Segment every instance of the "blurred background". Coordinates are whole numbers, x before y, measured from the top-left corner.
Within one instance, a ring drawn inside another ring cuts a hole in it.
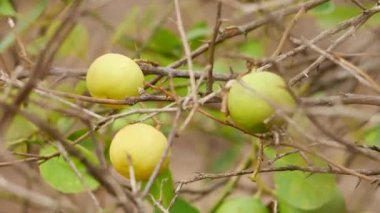
[[[74,72],[86,69],[95,58],[107,52],[116,52],[162,67],[167,66],[183,57],[184,53],[176,22],[176,17],[172,1],[161,0],[98,0],[85,1],[75,27],[62,43],[52,65],[57,68]],[[325,30],[335,28],[339,23],[360,15],[364,7],[370,9],[377,1],[358,1],[343,0],[329,1],[295,18],[296,12],[279,20],[275,17],[264,25],[246,34],[229,39],[217,46],[215,52],[214,73],[226,74],[247,72],[251,66],[261,67],[271,60],[289,25],[290,32],[277,56],[300,45],[297,40],[310,40]],[[218,173],[241,170],[239,166],[251,154],[253,138],[236,129],[216,122],[197,112],[189,125],[174,141],[170,167],[174,182],[195,177],[198,172]],[[1,68],[15,78],[30,69],[60,23],[69,1],[19,0],[2,0],[0,4],[0,32]],[[18,114],[2,138],[5,149],[1,149],[0,173],[2,177],[30,190],[47,195],[51,198],[86,205],[85,212],[94,212],[89,196],[84,192],[67,195],[54,189],[38,175],[38,166],[33,162],[8,165],[4,162],[25,158],[10,153],[38,150],[50,139],[34,125]],[[316,116],[326,129],[330,130],[336,137],[369,146],[377,146],[380,142],[379,107],[359,105],[316,108]],[[323,60],[307,78],[291,88],[300,97],[316,98],[351,93],[378,95],[339,65],[329,60]],[[380,48],[380,15],[375,14],[347,39],[330,52],[348,61],[367,73],[375,82],[379,82]],[[223,0],[220,31],[234,28],[259,19],[278,10],[309,1],[285,0],[240,0]],[[192,50],[197,49],[212,37],[217,11],[217,0],[180,0],[180,6],[187,38]],[[337,185],[343,195],[348,212],[378,212],[380,194],[376,186],[367,181],[358,181],[357,177],[340,175],[335,177]],[[42,106],[61,107],[60,102],[38,96],[33,93],[30,98],[31,102],[21,107],[38,116],[56,128],[66,137],[75,140],[86,130],[86,126],[77,119],[52,110],[47,110]],[[204,213],[214,205],[229,179],[199,181],[186,185],[180,196]],[[280,69],[272,66],[272,71],[281,73],[288,82],[315,61],[321,55],[309,48],[279,62]],[[331,160],[348,168],[372,170],[378,168],[378,163],[367,158],[339,149],[321,147],[318,151],[324,154]],[[83,76],[67,76],[63,75],[46,77],[38,86],[51,90],[84,95],[88,94]],[[296,112],[293,117],[296,127],[290,125],[287,130],[298,143],[307,144],[311,142],[295,128],[300,126],[304,132],[320,139],[330,139],[309,121],[302,112]],[[0,190],[0,212],[51,212]],[[98,132],[98,140],[107,148],[114,133],[124,125],[145,118],[143,114],[120,118]],[[230,197],[256,194],[259,187],[246,176],[242,176],[232,191]],[[172,126],[173,114],[162,113],[145,122],[157,125],[157,120],[163,132],[168,135]],[[74,100],[70,100],[80,106],[105,116],[110,110],[96,104]],[[177,95],[187,96],[189,87],[189,79],[176,77],[175,82]],[[122,108],[120,112],[141,108],[163,108],[167,103],[148,102]],[[194,71],[204,71],[209,59],[207,53],[194,58]],[[329,36],[316,44],[324,51],[342,35],[343,31]],[[264,185],[274,189],[273,174],[266,173],[259,176]],[[222,119],[219,104],[213,104],[203,108],[209,113]],[[103,203],[113,202],[103,188],[97,188],[95,193]],[[3,84],[4,101],[11,99],[17,90]],[[273,198],[264,191],[260,197],[263,203],[269,206],[273,205]],[[90,150],[95,148],[90,137],[80,143]],[[214,90],[223,88],[226,82],[214,82]],[[17,31],[17,40],[8,42],[13,31]],[[16,27],[12,29],[9,23],[9,16],[13,19]],[[146,75],[146,82],[154,79],[155,75]],[[168,87],[168,82],[162,81],[159,85],[163,88]],[[27,54],[26,58],[20,57],[20,48]],[[199,92],[205,92],[206,85],[202,84]],[[153,93],[158,91],[151,88],[146,92]],[[186,65],[179,68],[186,71]],[[270,157],[268,153],[266,163]]]

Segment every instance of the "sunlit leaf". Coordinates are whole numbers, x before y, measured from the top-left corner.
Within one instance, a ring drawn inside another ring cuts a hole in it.
[[[1,0],[0,3],[0,16],[15,16],[16,14],[16,12],[13,7],[9,0]]]
[[[99,183],[90,175],[88,174],[85,166],[77,159],[71,156],[70,159],[73,163],[79,172],[83,179],[83,183],[78,177],[70,166],[68,162],[66,162],[64,158],[60,156],[50,159],[39,166],[41,175],[45,182],[49,184],[52,187],[61,192],[68,193],[77,193],[85,191],[87,186],[89,190],[93,190],[99,187]],[[76,147],[91,163],[97,164],[98,162],[95,156],[90,152],[86,149],[82,147],[77,145]],[[47,156],[56,152],[58,150],[52,146],[46,146],[40,150],[40,155]]]
[[[333,198],[329,201],[320,207],[315,209],[309,210],[303,209],[299,209],[289,204],[282,200],[279,200],[279,212],[284,213],[321,213],[328,212],[341,213],[345,213],[346,211],[345,202],[342,194],[337,187],[334,193],[333,191]]]
[[[335,5],[332,1],[328,1],[310,10],[311,13],[324,15],[332,13],[335,9]]]
[[[339,23],[352,17],[360,15],[363,11],[358,7],[354,5],[351,6],[347,5],[337,5],[334,7],[330,7],[328,13],[315,12],[311,14],[316,18],[316,19],[320,26],[325,28],[330,27],[332,27]],[[374,16],[370,18],[368,22],[365,24],[373,25],[371,26],[376,26],[380,24],[380,17],[376,15],[374,15]]]
[[[291,171],[287,172],[278,172],[274,174],[274,177],[278,198],[298,209],[303,209],[310,210],[319,208],[327,203],[333,198],[336,188],[336,184],[334,175],[328,174],[315,174],[311,175],[307,173],[298,171]],[[288,155],[274,162],[276,167],[294,165],[303,166],[307,166],[304,159],[297,153],[295,154]],[[315,164],[321,166],[322,163],[315,160]]]
[[[264,56],[264,47],[261,41],[257,39],[250,39],[246,41],[248,42],[243,43],[239,48],[240,53],[249,57],[260,57]]]
[[[161,197],[161,200],[163,207],[167,208],[174,195],[174,193],[173,182],[171,173],[169,169],[167,169],[167,170],[157,177],[154,182],[151,189],[151,193],[155,200],[159,200]],[[156,209],[155,212],[160,212],[159,209]]]
[[[380,146],[380,126],[375,126],[368,130],[364,133],[363,140],[365,144],[370,145]]]
[[[225,201],[217,210],[216,213],[254,213],[269,213],[269,211],[262,203],[258,198],[250,197],[238,197],[240,198],[236,198]]]

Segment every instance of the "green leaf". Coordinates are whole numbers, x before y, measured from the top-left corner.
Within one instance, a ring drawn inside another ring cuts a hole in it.
[[[249,40],[239,47],[239,49],[240,53],[245,55],[249,57],[253,57],[257,58],[265,56],[264,55],[264,46],[260,40],[256,39],[251,39]]]
[[[39,129],[32,123],[23,117],[21,116],[16,116],[10,125],[6,135],[6,140],[9,141],[21,139],[23,138],[27,138]]]
[[[262,203],[258,198],[250,197],[246,196],[248,197],[242,197],[231,199],[226,201],[217,209],[216,213],[265,213],[269,213],[269,211]]]
[[[86,55],[88,50],[89,44],[89,37],[87,29],[82,25],[78,23],[66,38],[63,43],[62,43],[58,52],[58,56],[62,57],[69,56],[77,56],[80,58],[84,58]]]
[[[26,30],[30,25],[34,23],[39,16],[40,16],[47,6],[48,0],[40,0],[33,9],[32,11],[24,16],[20,17],[17,25],[15,30],[17,34],[19,34]],[[15,40],[15,33],[13,32],[9,32],[0,42],[0,53],[3,53]]]
[[[190,44],[192,49],[194,49],[198,47],[203,44],[204,41],[202,40],[205,40],[209,34],[209,28],[206,22],[202,21],[197,23],[187,32],[187,38]]]
[[[332,13],[335,9],[335,4],[331,1],[327,1],[329,2],[326,2],[316,7],[315,7],[311,10],[310,11],[311,13],[316,14],[324,15]]]
[[[9,0],[1,0],[0,3],[0,16],[15,16],[16,14],[16,12],[13,7]]]
[[[159,200],[161,195],[162,203],[163,207],[167,208],[170,203],[171,199],[173,198],[174,194],[173,182],[171,173],[169,169],[167,169],[160,175],[156,178],[152,186],[151,191],[150,191],[153,197],[157,200]],[[160,212],[159,209],[156,209],[156,212]]]
[[[324,205],[333,198],[336,187],[335,176],[328,174],[315,174],[311,175],[307,173],[298,171],[291,171],[287,172],[278,172],[274,174],[274,179],[276,187],[278,198],[283,201],[293,206],[298,209],[310,210],[319,208]],[[277,161],[274,166],[279,167],[292,165],[307,166],[302,157],[297,153],[283,157]],[[313,159],[316,165],[321,166],[321,162],[317,159]]]
[[[325,204],[319,208],[311,210],[298,209],[282,200],[279,200],[279,212],[284,213],[321,213],[328,212],[341,213],[345,213],[346,211],[345,202],[342,193],[338,190],[340,189],[336,188],[333,198]]]
[[[62,43],[58,51],[58,57],[75,56],[82,58],[84,58],[87,53],[88,48],[89,44],[89,36],[87,30],[84,26],[80,24],[76,24],[75,26]],[[49,26],[46,34],[43,36],[37,39],[27,47],[28,52],[33,55],[37,54],[42,50],[53,35],[57,29],[57,28],[61,22],[59,21],[53,21]]]
[[[332,27],[341,22],[348,19],[358,15],[362,13],[362,10],[356,6],[341,5],[333,7],[333,6],[325,10],[329,13],[326,13],[315,11],[312,15],[317,18],[316,20],[322,28]],[[374,16],[370,18],[368,22],[365,24],[368,24],[372,26],[378,26],[380,23],[380,16],[378,15],[374,15]]]
[[[167,208],[169,205],[174,196],[174,192],[173,181],[171,173],[169,169],[167,169],[160,175],[156,178],[153,184],[150,192],[153,197],[157,200],[161,199],[161,203],[164,208]],[[170,212],[173,213],[198,213],[199,211],[186,201],[178,196]],[[156,208],[155,209],[154,213],[161,213],[160,209]]]
[[[161,54],[161,55],[165,55],[171,57],[179,57],[182,51],[181,41],[176,34],[168,29],[163,28],[159,28],[152,38],[147,48],[148,49],[152,51],[154,51]]]
[[[50,159],[39,166],[41,175],[45,182],[57,190],[64,193],[77,193],[85,191],[87,186],[90,190],[94,190],[99,187],[99,183],[90,175],[88,174],[85,166],[77,159],[73,157],[69,157],[83,178],[83,183],[79,178],[74,172],[68,163],[62,156]],[[86,149],[78,145],[75,147],[91,162],[95,164],[98,163],[97,159],[94,154],[93,154]],[[56,147],[50,146],[46,146],[40,150],[40,155],[47,156],[57,151]]]
[[[366,145],[371,145],[380,146],[380,125],[378,126],[376,126],[368,130],[364,133],[363,140]]]
[[[172,208],[170,212],[173,213],[200,213],[200,211],[184,199],[180,197],[178,197]]]

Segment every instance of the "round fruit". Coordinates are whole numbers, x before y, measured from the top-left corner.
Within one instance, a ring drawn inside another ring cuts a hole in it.
[[[216,213],[269,213],[269,211],[262,203],[259,199],[252,197],[239,197],[241,198],[236,198],[228,200],[221,205],[217,210]]]
[[[128,155],[131,158],[136,180],[148,180],[155,167],[161,158],[167,144],[167,139],[160,131],[149,125],[140,123],[128,125],[117,132],[112,141],[110,146],[109,153],[111,162],[117,172],[129,179],[129,166]],[[169,162],[170,154],[169,154],[161,167],[160,173],[167,168]]]
[[[233,83],[228,95],[228,110],[233,121],[241,128],[253,133],[263,133],[269,131],[270,128],[275,125],[281,125],[284,121],[278,116],[274,116],[275,112],[274,107],[282,109],[292,109],[295,105],[295,101],[287,89],[285,81],[279,76],[270,72],[262,71],[264,72],[255,72],[245,75],[239,80]]]
[[[121,100],[127,97],[139,95],[139,88],[143,88],[144,78],[143,73],[138,65],[131,59],[127,57],[120,54],[108,53],[97,58],[90,66],[87,73],[86,80],[87,86],[90,93],[93,97],[114,99]]]

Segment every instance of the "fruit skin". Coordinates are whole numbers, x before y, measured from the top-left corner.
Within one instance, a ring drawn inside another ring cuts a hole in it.
[[[149,125],[140,123],[128,125],[117,132],[112,141],[110,146],[109,153],[111,162],[117,172],[129,179],[129,163],[127,159],[128,154],[131,158],[136,180],[143,181],[148,180],[156,165],[159,161],[168,143],[166,138],[160,131]],[[170,157],[170,152],[162,166],[160,172],[166,169],[168,165]]]
[[[228,200],[221,205],[217,210],[216,213],[269,213],[269,211],[262,203],[258,198],[250,197],[245,196],[247,197],[241,197]]]
[[[87,86],[91,96],[98,98],[105,98],[121,100],[127,97],[139,95],[138,89],[143,87],[144,81],[144,77],[143,73],[138,65],[131,59],[123,55],[119,54],[112,53],[108,53],[103,55],[99,57],[91,64],[89,68],[86,76],[86,80]]]
[[[245,130],[252,133],[264,133],[270,130],[271,127],[275,125],[281,125],[284,121],[278,117],[272,117],[274,113],[274,108],[271,106],[277,106],[286,109],[291,109],[295,107],[295,101],[287,89],[285,81],[279,76],[270,72],[264,71],[262,72],[253,72],[246,75],[241,78],[240,81],[235,81],[232,85],[227,97],[228,99],[227,104],[230,115],[232,119],[236,124],[236,125]]]

